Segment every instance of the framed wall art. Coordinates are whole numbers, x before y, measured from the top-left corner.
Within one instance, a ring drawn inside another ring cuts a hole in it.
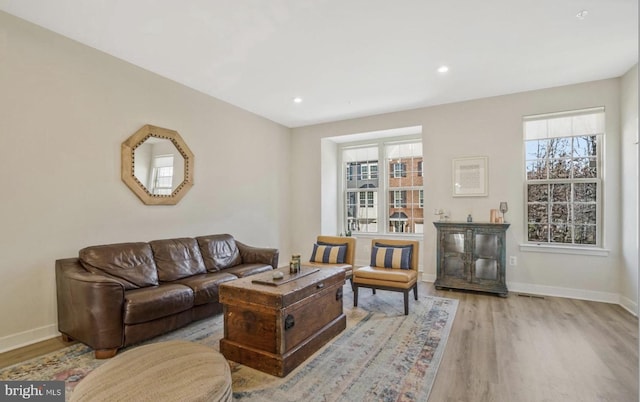
[[[488,158],[483,156],[455,158],[453,158],[453,197],[479,197],[488,195]]]

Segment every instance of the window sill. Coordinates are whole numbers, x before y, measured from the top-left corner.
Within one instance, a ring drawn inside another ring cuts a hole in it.
[[[578,255],[607,257],[611,253],[609,249],[594,247],[587,247],[565,246],[541,244],[535,244],[520,244],[520,251],[527,252],[552,253],[559,254],[567,254]]]

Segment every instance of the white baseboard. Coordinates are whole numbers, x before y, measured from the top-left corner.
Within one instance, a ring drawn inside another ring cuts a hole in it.
[[[618,304],[634,316],[638,316],[638,304],[624,296],[614,293],[567,288],[529,284],[524,283],[508,282],[507,285],[510,293],[522,293],[545,296],[569,298],[583,300],[602,302],[607,303]],[[435,283],[436,275],[421,273],[421,281]]]
[[[420,272],[420,280],[425,282],[434,283],[436,279],[436,275],[432,274],[426,274],[422,272]]]
[[[579,289],[550,286],[522,283],[508,282],[507,286],[510,292],[531,294],[556,297],[560,297],[609,303],[614,303],[618,304],[620,302],[620,298],[619,294],[604,292]]]
[[[45,326],[41,327],[2,337],[0,339],[0,353],[15,349],[59,336],[60,334],[57,329],[57,325],[55,324]]]
[[[619,294],[614,293],[577,289],[518,283],[508,282],[507,286],[510,292],[519,293],[523,293],[547,296],[568,298],[608,303],[614,304],[618,304],[633,315],[637,316],[638,312],[638,308],[637,304]]]
[[[620,298],[620,305],[632,314],[637,317],[638,315],[638,304],[630,299],[626,297],[621,295]]]

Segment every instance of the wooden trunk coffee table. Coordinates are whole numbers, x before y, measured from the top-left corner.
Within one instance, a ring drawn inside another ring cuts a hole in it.
[[[317,268],[303,265],[299,274],[289,274],[289,267],[282,268],[220,284],[219,296],[224,310],[224,338],[220,340],[220,351],[228,359],[276,376],[284,377],[326,343],[346,328],[346,317],[343,312],[342,295],[342,288],[345,281],[345,272],[339,268]],[[273,273],[279,271],[285,275],[282,279],[273,279]]]

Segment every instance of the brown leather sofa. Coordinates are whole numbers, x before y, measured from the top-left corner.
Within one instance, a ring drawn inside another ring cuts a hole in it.
[[[218,288],[221,283],[277,268],[279,253],[277,249],[251,247],[235,240],[231,235],[222,234],[201,237],[158,240],[145,243],[123,243],[88,247],[79,251],[79,257],[56,260],[56,272],[58,328],[65,340],[78,340],[94,349],[96,358],[108,358],[114,356],[118,349],[176,329],[189,323],[222,312],[222,307],[218,300]]]

